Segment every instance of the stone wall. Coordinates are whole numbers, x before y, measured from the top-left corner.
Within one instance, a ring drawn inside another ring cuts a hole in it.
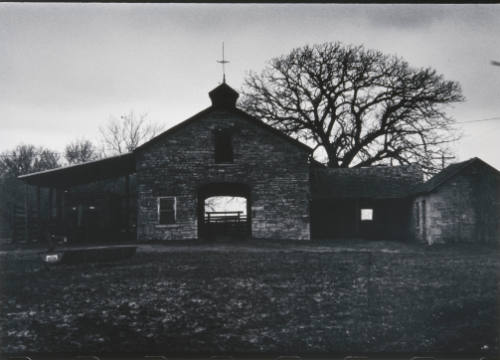
[[[413,204],[412,228],[414,229],[414,238],[420,242],[430,244],[438,244],[460,242],[474,242],[487,243],[500,241],[499,236],[500,196],[498,175],[480,164],[473,164],[459,174],[427,194],[416,197]]]
[[[309,168],[307,151],[297,146],[246,118],[235,110],[214,108],[198,119],[138,151],[136,155],[136,161],[138,189],[138,223],[137,232],[139,241],[193,239],[198,237],[198,188],[209,183],[235,183],[247,185],[250,189],[252,237],[259,238],[294,239],[306,240],[310,239],[309,222]],[[234,158],[234,162],[230,164],[216,164],[214,157],[214,132],[222,129],[231,129]],[[177,200],[177,222],[172,225],[158,225],[157,199],[161,196],[175,196]]]

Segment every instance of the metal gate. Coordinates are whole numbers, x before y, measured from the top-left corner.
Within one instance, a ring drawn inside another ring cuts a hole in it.
[[[216,240],[214,239],[229,238],[236,240],[246,238],[250,235],[250,224],[247,215],[242,212],[244,211],[237,211],[217,212],[205,212],[203,224],[204,235],[209,239]]]

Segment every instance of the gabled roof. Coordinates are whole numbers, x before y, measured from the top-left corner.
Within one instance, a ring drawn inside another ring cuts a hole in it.
[[[237,92],[225,83],[224,83],[209,92],[212,100],[212,105],[189,118],[165,131],[154,138],[143,144],[134,150],[134,152],[140,151],[146,148],[164,138],[172,135],[179,130],[211,113],[222,109],[239,115],[244,119],[272,133],[278,137],[307,152],[312,152],[311,148],[305,144],[287,135],[273,127],[254,117],[235,106],[237,96]]]
[[[435,175],[425,183],[421,184],[414,189],[414,195],[431,192],[440,186],[453,178],[458,175],[467,168],[473,164],[481,164],[481,166],[485,166],[500,176],[500,172],[496,169],[479,158],[475,157],[468,160],[462,162],[451,164]]]
[[[352,198],[377,199],[390,199],[403,198],[409,196],[416,185],[422,182],[422,175],[420,167],[414,163],[410,165],[396,166],[378,166],[355,168],[311,168],[311,193],[313,199]]]
[[[135,158],[133,152],[119,155],[93,161],[37,172],[17,177],[29,184],[42,186],[59,187],[63,187],[76,185],[132,174],[135,170]]]
[[[210,91],[209,95],[212,101],[212,105],[189,118],[136,148],[133,152],[89,162],[19,176],[20,179],[30,184],[42,186],[54,186],[54,187],[75,185],[126,175],[135,172],[135,153],[142,150],[164,138],[173,134],[184,127],[198,120],[212,112],[222,110],[232,112],[239,115],[244,119],[264,129],[289,142],[304,151],[309,152],[313,152],[310,147],[288,136],[276,129],[256,118],[235,107],[236,101],[238,97],[238,93],[225,83]]]
[[[227,109],[226,110],[239,115],[244,119],[272,133],[277,136],[307,152],[312,152],[311,148],[305,144],[288,136],[282,132],[241,110],[237,108]],[[219,109],[212,106],[203,110],[184,121],[172,127],[150,140],[135,149],[134,152],[140,151],[161,140],[168,136],[172,135],[179,130],[199,120],[214,111]]]

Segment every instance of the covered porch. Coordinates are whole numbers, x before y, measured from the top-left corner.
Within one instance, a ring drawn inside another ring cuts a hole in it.
[[[70,245],[87,244],[116,243],[135,241],[136,237],[135,227],[136,221],[135,160],[133,152],[121,155],[84,163],[20,176],[19,179],[26,183],[27,191],[29,186],[35,187],[35,199],[31,213],[36,215],[30,219],[26,219],[26,236],[29,240],[52,245],[62,243]]]

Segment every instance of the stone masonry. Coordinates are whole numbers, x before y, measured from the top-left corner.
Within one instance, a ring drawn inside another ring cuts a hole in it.
[[[417,241],[432,244],[463,242],[477,242],[482,243],[499,241],[500,192],[498,186],[498,175],[482,164],[478,163],[470,166],[460,173],[438,187],[430,193],[418,196],[414,199],[413,210],[414,236]]]
[[[198,190],[201,186],[212,183],[234,183],[246,185],[250,190],[251,220],[251,236],[258,238],[310,240],[309,201],[310,203],[308,151],[268,129],[226,103],[219,107],[213,98],[214,105],[205,111],[193,121],[186,121],[187,124],[167,134],[160,135],[155,141],[136,152],[138,214],[137,235],[139,241],[194,239],[198,237]],[[215,131],[225,129],[231,129],[234,158],[233,164],[216,164],[214,156],[214,143]],[[159,226],[157,200],[161,196],[176,196],[177,219],[175,224]]]

